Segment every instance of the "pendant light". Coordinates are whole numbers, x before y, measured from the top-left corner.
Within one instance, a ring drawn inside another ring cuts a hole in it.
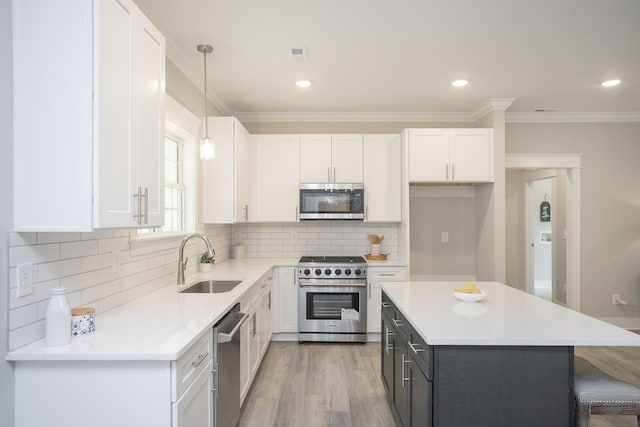
[[[200,159],[205,160],[210,160],[215,158],[215,142],[209,137],[208,130],[208,120],[207,85],[207,66],[206,55],[213,52],[213,47],[209,45],[198,45],[196,49],[204,55],[204,109],[205,113],[204,117],[205,129],[205,134],[204,138],[200,140]]]

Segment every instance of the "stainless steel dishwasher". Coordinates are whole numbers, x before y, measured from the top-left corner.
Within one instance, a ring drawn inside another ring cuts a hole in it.
[[[248,319],[249,315],[240,311],[240,305],[236,304],[214,327],[214,340],[216,344],[214,350],[214,360],[217,365],[214,384],[216,390],[214,402],[214,427],[232,427],[236,425],[240,414],[240,329],[243,323]]]

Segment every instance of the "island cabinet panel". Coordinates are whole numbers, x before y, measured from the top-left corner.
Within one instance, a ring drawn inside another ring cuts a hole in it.
[[[573,426],[573,346],[524,346],[506,345],[502,346],[468,345],[430,345],[384,291],[382,295],[381,324],[383,335],[381,341],[381,376],[397,425],[404,427],[427,427],[472,426],[476,427],[545,426]]]

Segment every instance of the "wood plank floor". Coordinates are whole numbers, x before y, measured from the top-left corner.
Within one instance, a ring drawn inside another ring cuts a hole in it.
[[[386,399],[380,375],[379,343],[359,344],[307,344],[272,342],[244,405],[239,423],[239,427],[357,427],[388,427],[395,425]],[[640,386],[640,347],[577,347],[574,354],[585,358],[612,376]],[[637,427],[634,416],[592,416],[591,427]]]
[[[244,405],[238,425],[242,427],[300,427],[358,427],[395,426],[380,377],[379,343],[359,344],[307,344],[271,342],[256,378]]]

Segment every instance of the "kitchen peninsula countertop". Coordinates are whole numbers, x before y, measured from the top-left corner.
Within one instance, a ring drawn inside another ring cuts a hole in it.
[[[143,297],[96,316],[96,331],[89,336],[73,337],[70,344],[62,346],[47,347],[43,339],[8,353],[5,358],[11,361],[60,360],[177,360],[189,346],[205,333],[209,332],[215,323],[223,317],[234,304],[238,302],[253,285],[274,266],[296,266],[298,258],[245,258],[226,261],[216,264],[213,271],[190,276],[185,288],[197,281],[211,279],[234,279],[243,281],[230,292],[210,294],[179,293],[177,285],[170,285]]]
[[[483,301],[474,303],[462,302],[456,299],[451,291],[467,282],[382,282],[382,289],[427,343],[431,345],[534,346],[640,346],[640,336],[631,332],[497,282],[475,282],[477,287],[485,290],[488,294]]]

